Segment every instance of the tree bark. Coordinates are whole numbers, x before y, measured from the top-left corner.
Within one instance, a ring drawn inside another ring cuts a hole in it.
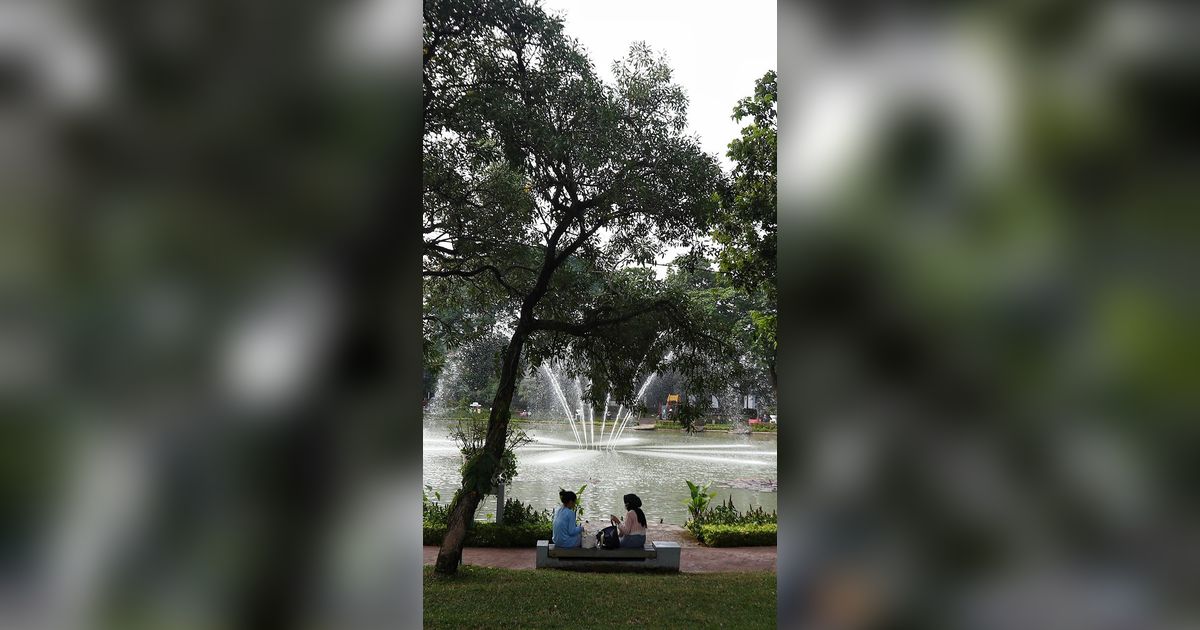
[[[515,393],[520,359],[525,342],[536,327],[535,308],[548,291],[551,278],[558,266],[586,240],[582,235],[560,252],[557,246],[568,227],[578,216],[580,209],[575,208],[571,214],[558,224],[549,238],[537,281],[523,301],[519,319],[506,350],[497,391],[490,411],[488,431],[482,455],[499,462],[506,446],[511,403]],[[472,520],[482,496],[478,490],[466,487],[464,476],[464,487],[452,505],[447,525],[447,533],[443,539],[434,569],[440,575],[451,575],[457,572],[468,525]]]
[[[511,403],[515,393],[517,378],[519,374],[519,362],[523,346],[529,334],[524,316],[509,342],[505,355],[498,387],[489,418],[489,427],[484,446],[484,456],[500,461],[507,441],[507,430],[510,417]],[[464,487],[453,504],[448,520],[447,531],[441,545],[435,567],[436,572],[443,575],[455,574],[460,561],[468,524],[472,521],[483,495],[474,489]]]

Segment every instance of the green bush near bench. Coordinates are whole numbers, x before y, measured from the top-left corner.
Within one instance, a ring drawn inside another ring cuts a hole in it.
[[[698,537],[703,544],[712,547],[761,546],[773,546],[777,544],[777,524],[770,523],[766,524],[746,524],[738,525],[716,524],[700,524]]]
[[[468,529],[464,545],[472,547],[536,547],[538,540],[551,539],[552,527],[550,523],[511,525],[501,525],[485,522],[477,522]],[[423,526],[423,545],[439,546],[447,531],[447,525],[425,522]]]

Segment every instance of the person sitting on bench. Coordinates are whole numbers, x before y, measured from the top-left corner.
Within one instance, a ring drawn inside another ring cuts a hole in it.
[[[627,512],[622,522],[616,515],[610,515],[610,520],[614,525],[618,525],[620,537],[620,548],[643,548],[646,539],[647,523],[644,513],[641,508],[642,502],[636,494],[625,494],[623,499]]]
[[[559,494],[563,507],[558,510],[554,516],[552,530],[553,534],[552,541],[557,548],[565,549],[570,548],[577,548],[581,546],[581,535],[584,527],[576,525],[576,514],[574,510],[577,498],[576,493],[568,490],[561,490]]]

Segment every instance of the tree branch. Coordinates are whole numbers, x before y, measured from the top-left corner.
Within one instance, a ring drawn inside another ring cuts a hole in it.
[[[484,265],[480,267],[472,270],[451,269],[447,270],[423,270],[422,277],[446,277],[450,276],[459,277],[473,277],[485,272],[491,272],[496,280],[512,294],[515,296],[523,295],[520,291],[508,283],[504,278],[503,272],[493,265]],[[510,270],[515,268],[526,269],[529,268],[514,266],[507,269]]]
[[[616,317],[604,319],[596,318],[594,313],[582,322],[568,322],[559,320],[533,319],[532,326],[534,330],[541,330],[561,332],[577,336],[585,336],[602,327],[609,326],[625,322],[652,311],[667,309],[673,305],[669,300],[662,299]]]

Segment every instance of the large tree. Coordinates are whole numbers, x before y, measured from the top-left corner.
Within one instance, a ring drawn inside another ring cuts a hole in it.
[[[424,268],[427,308],[448,294],[470,306],[459,310],[497,318],[497,327],[508,334],[484,446],[464,467],[463,486],[455,497],[436,569],[443,574],[456,571],[467,526],[496,477],[508,430],[511,402],[522,371],[554,359],[591,378],[590,398],[632,402],[636,373],[665,368],[670,346],[693,351],[718,342],[704,331],[685,295],[658,278],[651,267],[657,252],[667,245],[687,245],[711,228],[722,171],[684,130],[687,99],[664,60],[643,43],[632,47],[627,57],[614,64],[612,84],[601,81],[577,43],[565,35],[561,20],[547,15],[537,4],[516,0],[476,3],[436,0],[424,4],[425,133],[424,138]]]
[[[718,253],[719,269],[727,285],[743,292],[750,304],[746,311],[747,342],[767,369],[777,401],[776,350],[777,291],[776,286],[777,193],[776,188],[777,150],[777,77],[772,69],[756,81],[753,94],[740,100],[732,111],[734,120],[747,122],[736,139],[729,144],[728,157],[735,162],[732,180],[723,197],[721,217],[713,238],[720,246]]]

